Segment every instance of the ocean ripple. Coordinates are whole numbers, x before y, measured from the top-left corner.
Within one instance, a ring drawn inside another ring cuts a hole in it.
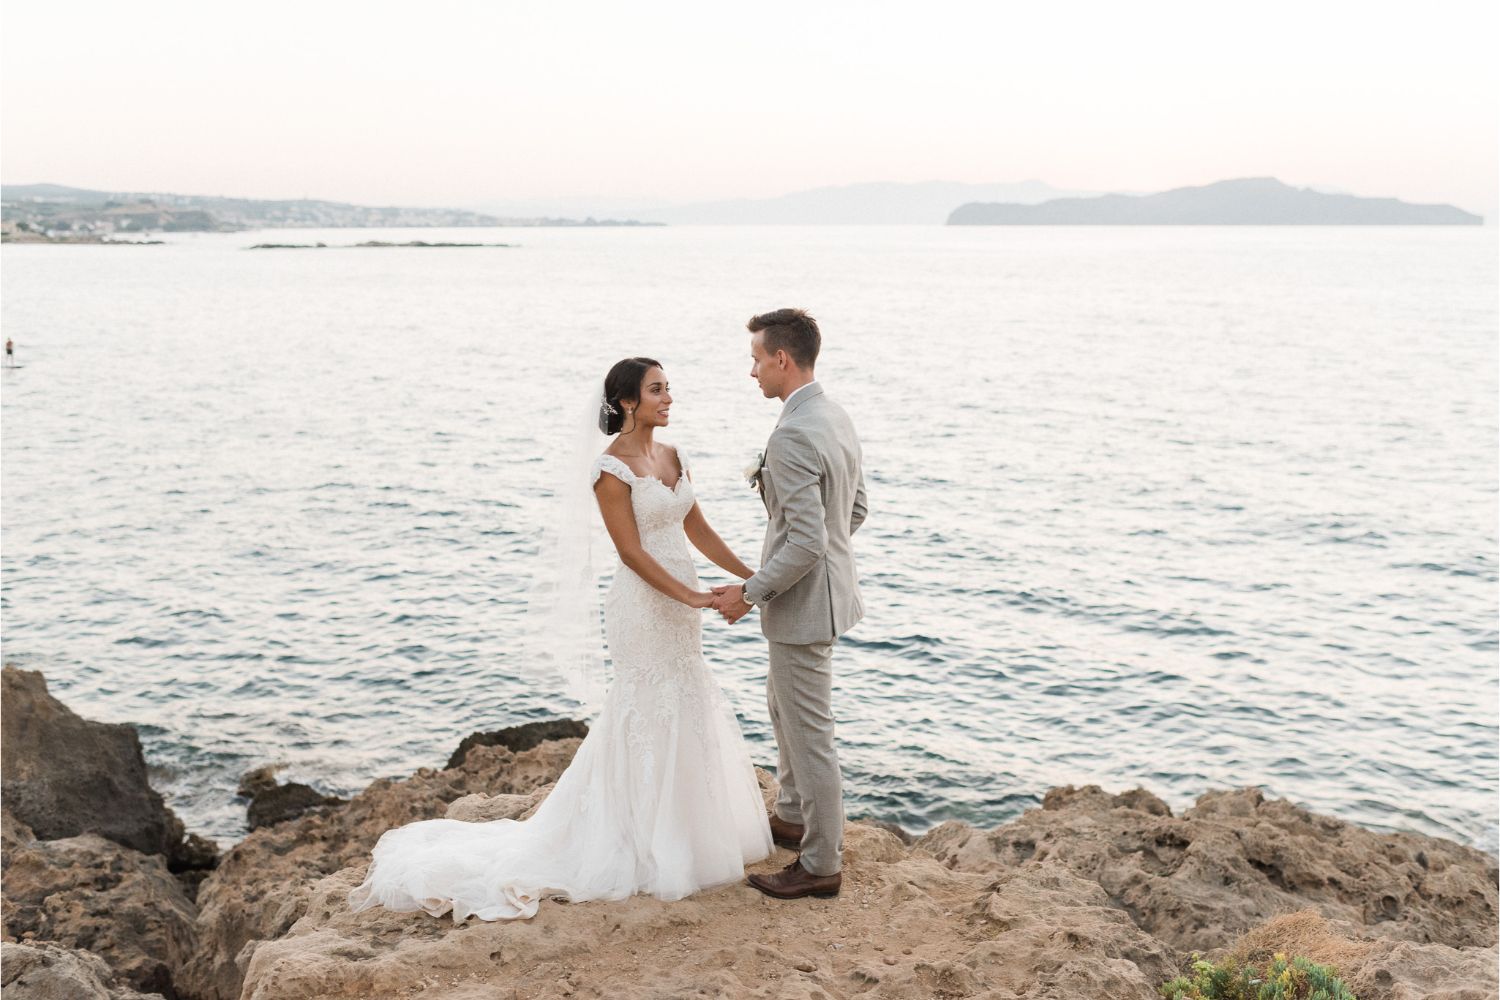
[[[860,227],[795,229],[526,230],[516,254],[389,252],[321,259],[239,253],[244,234],[172,236],[166,246],[104,253],[81,247],[5,246],[3,321],[27,367],[2,373],[5,660],[44,671],[57,694],[86,716],[139,725],[154,780],[193,828],[224,840],[244,833],[238,774],[269,760],[325,792],[350,795],[374,778],[440,764],[468,731],[575,713],[560,684],[516,661],[532,561],[574,400],[617,356],[644,351],[665,360],[677,399],[670,434],[689,457],[704,511],[737,552],[757,555],[765,516],[738,476],[776,420],[745,376],[743,317],[789,300],[809,305],[825,324],[820,376],[863,435],[872,515],[856,540],[869,614],[838,652],[836,701],[849,810],[921,829],[951,817],[991,825],[1036,805],[1053,784],[1147,785],[1179,809],[1208,788],[1250,784],[1371,827],[1418,829],[1495,849],[1497,800],[1496,247],[1486,232],[1213,229],[1048,231]],[[705,650],[762,765],[775,760],[764,700],[765,650],[753,620],[730,629],[705,618]]]

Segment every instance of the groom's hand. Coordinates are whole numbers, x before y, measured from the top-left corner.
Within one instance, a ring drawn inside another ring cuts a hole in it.
[[[730,585],[713,587],[712,591],[715,595],[714,607],[724,618],[727,623],[734,624],[750,611],[752,606],[743,600],[743,585]]]

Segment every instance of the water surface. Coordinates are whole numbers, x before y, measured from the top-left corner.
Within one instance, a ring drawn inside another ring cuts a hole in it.
[[[818,374],[863,433],[872,512],[857,545],[869,615],[838,651],[836,703],[849,806],[920,829],[950,817],[991,825],[1013,817],[1055,784],[1145,785],[1180,810],[1206,789],[1248,784],[1370,827],[1415,829],[1496,848],[1496,243],[1493,230],[1179,228],[682,228],[629,230],[351,231],[173,235],[163,247],[5,246],[3,320],[25,368],[3,373],[3,601],[6,661],[45,672],[54,692],[87,717],[139,724],[156,781],[191,827],[227,841],[244,831],[236,776],[269,760],[330,793],[352,794],[373,778],[440,764],[467,732],[575,712],[556,681],[528,671],[515,654],[531,561],[577,388],[624,354],[649,353],[665,362],[677,400],[668,434],[688,455],[707,516],[740,553],[756,555],[765,515],[738,478],[777,416],[748,378],[746,318],[794,302],[819,315],[827,341]],[[764,648],[752,619],[732,629],[706,621],[706,653],[740,713],[757,761],[774,761],[764,700]],[[355,243],[367,238],[512,242],[515,249],[248,251],[253,242]]]

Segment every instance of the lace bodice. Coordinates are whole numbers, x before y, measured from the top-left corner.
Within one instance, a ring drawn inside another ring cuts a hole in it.
[[[696,590],[699,582],[682,524],[696,501],[686,461],[679,450],[678,459],[682,472],[674,486],[668,487],[657,476],[638,476],[624,462],[612,455],[602,454],[595,461],[593,476],[595,483],[601,474],[610,474],[626,483],[631,489],[632,507],[643,548],[678,580]],[[652,598],[659,598],[693,614],[694,621],[698,621],[698,613],[681,605],[652,588],[621,563],[616,568],[615,583],[611,590],[611,597],[619,591],[631,591],[636,583],[652,592],[640,595],[661,610],[672,611]]]
[[[678,602],[655,588],[620,562],[605,602],[607,644],[617,679],[655,683],[665,680],[678,670],[703,669],[700,649],[702,612]],[[602,474],[612,474],[630,487],[634,515],[643,548],[669,573],[695,591],[701,586],[682,524],[695,501],[687,464],[679,451],[678,458],[683,473],[671,488],[654,476],[638,476],[620,459],[604,453],[595,460],[594,481]]]
[[[632,504],[638,529],[647,548],[651,552],[651,545],[645,541],[647,537],[670,528],[679,528],[683,519],[693,506],[694,498],[686,462],[679,450],[678,459],[682,472],[674,486],[668,487],[657,476],[638,476],[621,460],[613,455],[602,454],[595,460],[592,481],[596,482],[601,474],[611,474],[631,487]]]

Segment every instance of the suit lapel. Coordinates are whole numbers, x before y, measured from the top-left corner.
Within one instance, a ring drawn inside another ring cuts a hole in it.
[[[796,398],[784,406],[776,424],[777,428],[789,417],[807,404],[809,400],[815,399],[824,393],[821,384],[811,384],[797,393]],[[771,502],[765,487],[765,457],[769,452],[769,441],[766,450],[762,453],[761,474],[761,497],[769,515],[771,511]]]
[[[762,450],[759,457],[759,464],[756,470],[754,483],[756,490],[769,514],[769,501],[766,494],[766,450]]]

